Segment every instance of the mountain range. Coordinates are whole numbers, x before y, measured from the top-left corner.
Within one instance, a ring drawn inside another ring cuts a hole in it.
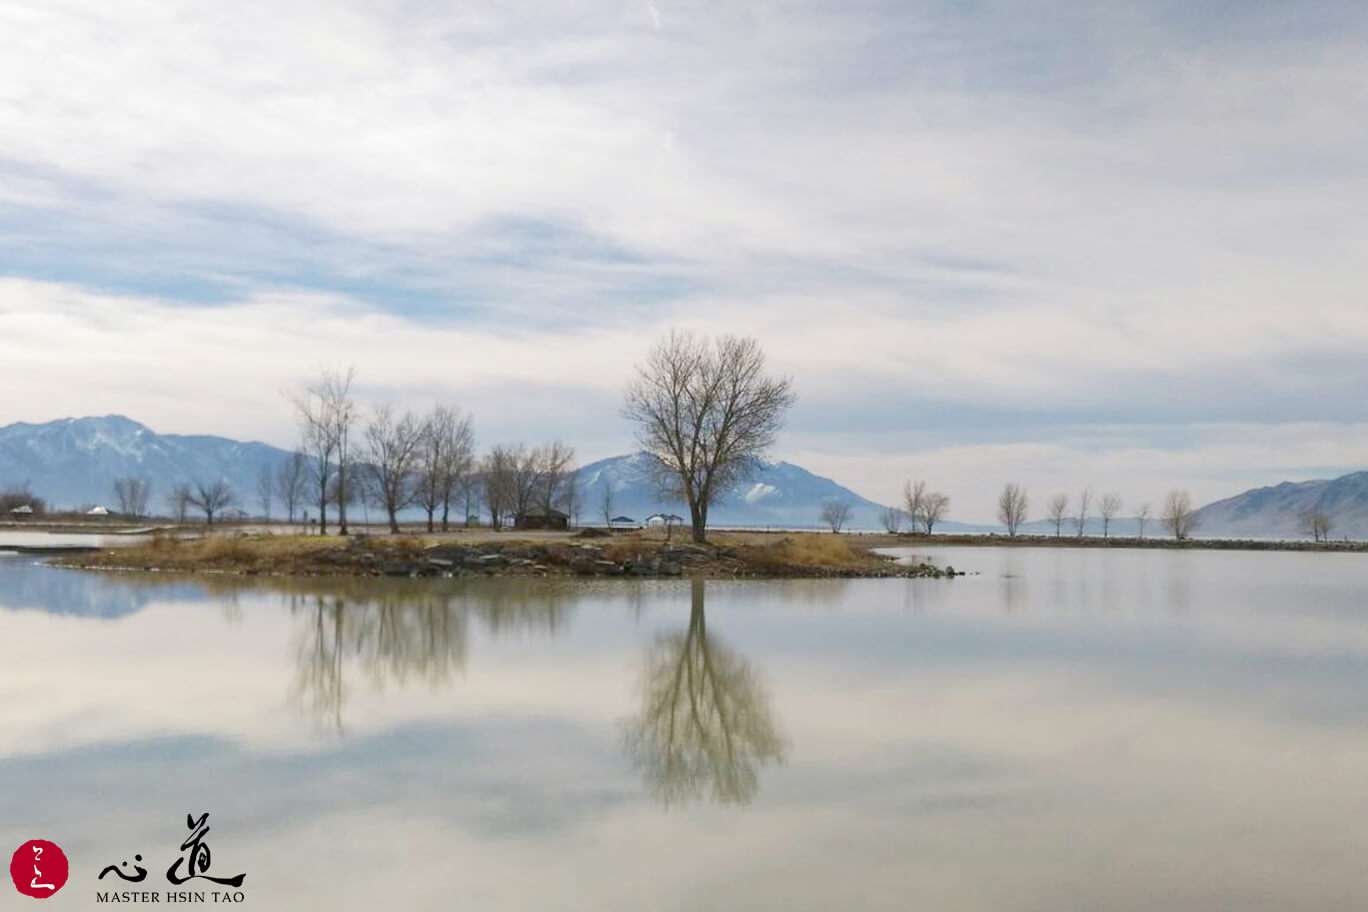
[[[217,436],[160,434],[128,417],[116,416],[68,418],[43,424],[16,423],[0,428],[0,489],[21,484],[53,506],[67,508],[103,505],[115,510],[114,480],[125,477],[142,477],[152,481],[152,511],[165,513],[164,496],[178,484],[226,478],[237,495],[237,505],[254,516],[262,512],[255,493],[262,466],[277,467],[290,455],[285,450],[259,442],[241,442]],[[820,505],[830,497],[851,504],[850,528],[877,528],[883,507],[830,480],[787,462],[763,463],[750,480],[728,492],[710,513],[710,523],[735,526],[820,527]],[[641,521],[658,512],[687,515],[686,507],[658,498],[651,480],[652,457],[642,452],[597,461],[580,469],[577,478],[582,522],[601,522],[604,489],[612,490],[613,513]]]
[[[152,482],[151,510],[165,513],[164,497],[178,484],[226,477],[241,500],[252,501],[258,475],[263,466],[277,467],[288,455],[286,451],[258,442],[245,443],[217,436],[159,434],[129,418],[113,415],[101,417],[68,418],[43,424],[16,423],[0,428],[0,489],[23,484],[51,506],[65,508],[100,505],[115,509],[114,480],[126,477],[143,477]]]
[[[824,502],[832,498],[850,504],[849,529],[880,529],[884,507],[859,495],[831,479],[819,476],[789,462],[762,462],[747,480],[731,488],[709,510],[709,525],[757,528],[823,528],[819,514]],[[610,513],[641,521],[656,513],[672,513],[687,518],[689,510],[681,503],[673,503],[660,497],[654,479],[658,459],[648,453],[640,452],[597,461],[581,468],[576,480],[582,506],[580,517],[586,523],[603,523],[604,491],[612,492]],[[948,522],[943,527],[952,532],[968,527]]]
[[[164,496],[179,484],[225,477],[238,495],[238,505],[253,515],[261,512],[254,492],[262,467],[277,467],[290,455],[285,450],[259,442],[243,442],[215,436],[159,434],[126,416],[67,418],[43,424],[16,423],[0,428],[0,489],[22,484],[57,508],[103,505],[115,509],[113,482],[120,477],[147,477],[153,486],[151,506],[155,512],[166,512]],[[1301,516],[1313,509],[1332,517],[1332,537],[1368,538],[1368,472],[1358,472],[1334,479],[1287,483],[1256,489],[1202,507],[1197,513],[1197,535],[1232,537],[1302,537]],[[831,480],[788,462],[763,462],[748,480],[731,488],[710,511],[710,525],[819,529],[822,502],[834,498],[850,503],[849,529],[879,529],[884,507]],[[611,513],[641,521],[658,512],[688,516],[684,505],[661,499],[654,483],[653,456],[640,452],[603,459],[580,468],[577,478],[581,522],[602,522],[604,491],[611,492]],[[993,532],[999,527],[949,521],[936,528],[946,532]],[[1113,535],[1135,534],[1136,524],[1133,518],[1118,517],[1111,526]],[[1023,525],[1025,532],[1053,534],[1053,523],[1038,519]],[[1086,526],[1088,534],[1101,533],[1101,522],[1093,517]],[[1152,517],[1147,532],[1162,535],[1157,518]]]
[[[1360,471],[1333,479],[1283,483],[1250,490],[1202,507],[1196,514],[1196,534],[1203,536],[1238,537],[1305,537],[1301,517],[1312,511],[1325,514],[1331,521],[1329,534],[1332,539],[1368,537],[1368,472]]]

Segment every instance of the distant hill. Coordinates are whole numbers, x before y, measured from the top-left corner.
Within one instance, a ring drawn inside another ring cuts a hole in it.
[[[1202,507],[1197,513],[1197,534],[1203,536],[1257,537],[1306,537],[1301,527],[1301,515],[1313,510],[1327,514],[1332,519],[1331,538],[1368,538],[1368,472],[1357,472],[1334,479],[1299,482],[1286,482],[1273,486],[1254,489]]]
[[[68,418],[43,424],[16,423],[0,428],[0,488],[27,483],[32,493],[58,509],[98,503],[115,510],[113,480],[123,477],[144,477],[152,483],[150,508],[155,512],[165,512],[164,497],[178,484],[226,477],[237,493],[240,507],[254,514],[260,511],[254,492],[261,465],[277,466],[288,457],[288,452],[259,442],[245,443],[215,436],[162,435],[129,418],[115,415],[100,417]]]
[[[752,477],[730,490],[709,510],[709,525],[726,526],[800,528],[824,528],[819,513],[826,499],[842,499],[852,505],[848,529],[881,529],[884,506],[867,499],[831,479],[819,476],[797,465],[783,461],[762,463]],[[638,452],[601,460],[582,467],[576,479],[582,505],[580,517],[583,524],[602,523],[603,490],[612,489],[614,515],[625,515],[640,521],[655,513],[674,513],[688,519],[688,509],[681,503],[662,502],[654,485],[652,468],[658,461],[648,453]],[[962,531],[971,527],[949,521],[937,527],[946,531]]]

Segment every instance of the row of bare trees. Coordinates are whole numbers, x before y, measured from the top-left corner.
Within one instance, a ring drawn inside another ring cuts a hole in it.
[[[929,490],[924,480],[906,481],[902,507],[887,507],[880,517],[885,530],[891,534],[900,532],[905,521],[910,523],[913,529],[928,535],[933,534],[934,527],[948,515],[950,500],[947,494]]]
[[[336,506],[339,534],[347,534],[347,507],[361,496],[384,510],[391,532],[399,532],[398,513],[415,505],[426,514],[428,532],[435,530],[439,511],[442,530],[449,529],[453,504],[459,506],[463,493],[469,503],[475,478],[475,445],[472,418],[453,405],[439,404],[426,415],[396,412],[388,403],[375,407],[356,436],[363,415],[352,395],[355,369],[324,369],[318,382],[291,396],[301,430],[301,448],[270,482],[263,474],[258,490],[269,513],[270,491],[283,498],[291,519],[304,489],[316,505],[320,534],[326,534],[328,505]]]
[[[1088,521],[1093,515],[1093,493],[1085,487],[1080,495],[1076,511],[1070,510],[1068,494],[1055,494],[1047,504],[1046,518],[1054,523],[1055,537],[1062,537],[1065,522],[1071,523],[1076,536],[1083,537]],[[1186,540],[1196,528],[1195,510],[1188,492],[1175,490],[1167,495],[1159,518],[1164,527],[1178,540]],[[1015,483],[1007,483],[998,498],[998,518],[1007,527],[1009,535],[1015,536],[1020,525],[1026,520],[1028,502],[1025,488]],[[1103,538],[1109,538],[1111,522],[1118,517],[1123,507],[1123,500],[1119,494],[1108,493],[1096,498],[1096,516],[1102,520]],[[1150,504],[1145,502],[1135,512],[1139,537],[1144,538],[1146,525],[1152,514]]]
[[[938,492],[928,490],[926,482],[921,480],[905,482],[903,509],[913,524],[920,525],[922,531],[928,535],[933,534],[934,526],[947,516],[950,501],[948,495]]]
[[[379,405],[364,420],[351,395],[355,369],[324,371],[319,381],[291,399],[300,422],[302,449],[269,486],[263,477],[261,491],[274,490],[290,505],[293,490],[306,485],[317,503],[320,533],[326,533],[328,504],[337,506],[339,532],[346,535],[346,507],[358,494],[385,511],[390,531],[399,532],[399,513],[413,506],[425,512],[428,532],[449,529],[454,508],[466,523],[482,502],[496,530],[538,512],[545,518],[557,509],[572,517],[580,510],[574,479],[577,468],[574,450],[559,439],[531,447],[523,443],[496,444],[482,459],[477,457],[472,418],[453,405],[439,405],[426,415],[395,411],[390,405]]]
[[[529,448],[524,444],[501,444],[492,448],[481,464],[484,501],[493,529],[498,530],[534,513],[548,518],[553,510],[560,510],[572,519],[581,509],[575,481],[577,468],[573,448],[557,440]]]

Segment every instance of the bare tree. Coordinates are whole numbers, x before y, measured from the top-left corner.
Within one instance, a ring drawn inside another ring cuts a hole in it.
[[[926,481],[905,481],[904,490],[904,502],[903,509],[914,526],[921,521],[923,506],[927,493]]]
[[[927,491],[926,482],[919,480],[906,482],[904,488],[904,510],[914,524],[920,523],[925,534],[931,535],[934,527],[948,513],[949,503],[948,496],[938,492]]]
[[[235,496],[226,477],[211,482],[197,481],[188,491],[187,504],[204,512],[207,524],[213,524],[214,516],[233,503]]]
[[[356,419],[356,409],[349,393],[356,369],[350,367],[345,370],[325,369],[318,383],[307,388],[304,393],[291,397],[300,422],[304,449],[310,458],[308,463],[318,496],[320,534],[326,534],[327,505],[331,500],[339,505],[339,534],[347,535],[346,506],[354,497],[349,474],[351,470],[351,429]]]
[[[464,526],[469,527],[473,524],[478,525],[479,520],[478,511],[478,506],[484,495],[484,483],[482,477],[477,473],[472,471],[461,479],[458,485],[458,492],[464,499]]]
[[[1109,493],[1099,498],[1099,513],[1103,521],[1104,529],[1104,539],[1109,538],[1109,526],[1112,519],[1116,517],[1122,506],[1122,499],[1118,493]]]
[[[123,477],[115,480],[113,485],[120,512],[135,518],[140,518],[147,515],[150,497],[151,485],[147,479],[138,477]]]
[[[567,516],[570,527],[578,526],[580,515],[583,509],[583,503],[577,473],[573,472],[567,476],[560,501],[562,507]]]
[[[947,515],[950,501],[948,496],[939,492],[930,492],[925,495],[921,508],[920,520],[927,535],[933,534],[934,526]]]
[[[1068,509],[1068,499],[1066,494],[1057,494],[1050,501],[1048,507],[1048,517],[1054,521],[1056,532],[1056,538],[1060,537],[1062,524]]]
[[[512,518],[515,525],[520,522],[539,501],[542,482],[543,455],[539,447],[529,448],[521,442],[508,448],[513,455],[512,494]]]
[[[178,523],[184,524],[190,503],[191,493],[190,485],[181,484],[174,487],[166,496],[166,503],[170,513]]]
[[[468,499],[475,459],[475,442],[472,418],[452,405],[446,408],[449,416],[438,428],[442,436],[441,454],[442,506],[441,528],[444,532],[449,530],[451,507],[461,493],[465,493]],[[464,523],[468,525],[469,509]]]
[[[506,521],[512,518],[516,509],[518,464],[519,454],[515,449],[504,445],[495,445],[483,460],[481,475],[485,504],[490,514],[491,524],[495,531],[500,530]]]
[[[1187,491],[1172,490],[1168,493],[1161,516],[1162,523],[1178,541],[1186,540],[1195,528],[1195,512],[1191,504],[1191,498]]]
[[[821,520],[828,525],[833,533],[839,533],[849,518],[851,510],[849,502],[835,498],[829,498],[823,502],[820,513]]]
[[[1145,527],[1146,523],[1150,516],[1151,509],[1150,504],[1146,501],[1137,511],[1136,516],[1138,523],[1138,535],[1140,539],[1144,539]]]
[[[424,427],[410,411],[397,418],[389,405],[383,405],[377,408],[365,429],[361,449],[361,470],[364,474],[365,489],[374,503],[386,511],[391,534],[399,534],[398,512],[413,502],[415,491],[413,482],[420,462],[420,449],[424,440]]]
[[[537,449],[536,464],[535,494],[544,513],[549,514],[551,510],[565,505],[567,484],[574,477],[576,470],[574,449],[560,440],[554,440]]]
[[[711,340],[686,331],[674,331],[652,348],[625,395],[623,415],[636,424],[638,443],[664,466],[658,481],[663,495],[688,504],[694,541],[705,542],[708,510],[736,482],[748,476],[773,444],[774,438],[795,398],[788,378],[772,378],[765,373],[765,358],[756,340],[725,335]]]
[[[1084,533],[1091,499],[1091,491],[1086,488],[1081,492],[1079,512],[1075,520],[1077,536],[1081,539]]]
[[[307,460],[303,453],[296,450],[278,466],[275,477],[275,491],[279,496],[287,511],[288,520],[292,525],[305,492],[305,484],[308,473]]]
[[[274,473],[269,464],[263,464],[259,469],[256,481],[256,493],[262,508],[264,518],[269,521],[271,517],[271,509],[275,486],[275,480]]]
[[[881,513],[881,520],[886,531],[890,534],[896,534],[900,531],[903,517],[903,511],[896,507],[888,507]]]
[[[1009,536],[1016,536],[1019,527],[1026,519],[1028,504],[1026,490],[1015,482],[1009,482],[1004,487],[998,499],[998,518],[1006,526]]]
[[[614,509],[614,496],[611,481],[605,480],[604,483],[600,505],[602,512],[605,527],[610,527]]]
[[[427,514],[427,531],[433,532],[436,509],[441,508],[441,527],[444,532],[449,529],[451,504],[467,491],[475,460],[474,435],[471,417],[454,406],[438,404],[423,423],[424,434],[419,454],[415,501]]]
[[[1302,531],[1308,534],[1312,534],[1315,542],[1327,541],[1333,525],[1332,517],[1326,512],[1314,509],[1304,512],[1300,517]]]

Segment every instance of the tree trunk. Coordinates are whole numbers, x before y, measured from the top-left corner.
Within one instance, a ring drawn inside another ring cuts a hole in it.
[[[706,531],[707,511],[706,506],[693,502],[689,503],[692,526],[692,538],[695,543],[706,543]]]
[[[346,504],[349,494],[347,487],[349,483],[342,468],[341,461],[339,461],[338,482],[337,490],[339,503],[338,515],[339,535],[344,536],[348,535],[346,513]]]

